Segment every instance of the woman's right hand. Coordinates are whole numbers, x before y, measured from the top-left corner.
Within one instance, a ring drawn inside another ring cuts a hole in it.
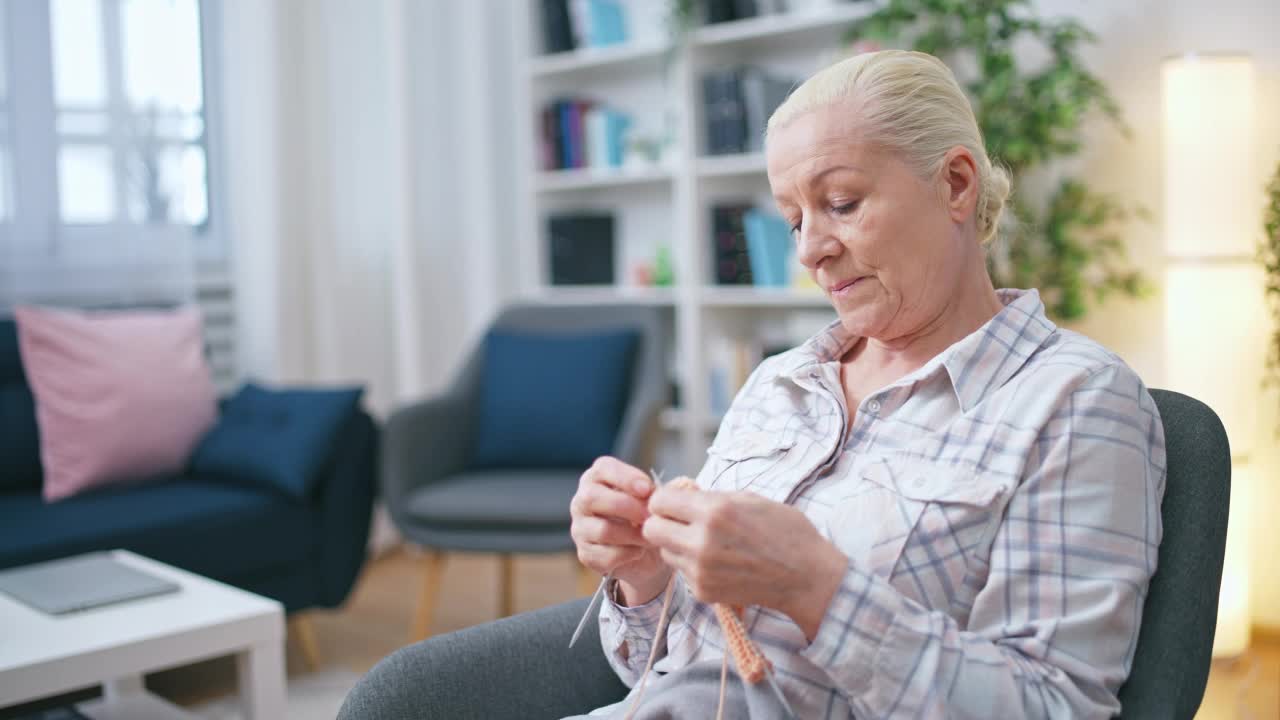
[[[655,485],[647,473],[611,457],[601,457],[581,476],[578,489],[570,503],[571,519],[571,535],[576,545],[578,558],[583,565],[601,575],[611,574],[619,581],[627,606],[642,604],[657,596],[666,586],[672,570],[662,561],[658,550],[642,537],[641,528],[649,514],[647,504]]]

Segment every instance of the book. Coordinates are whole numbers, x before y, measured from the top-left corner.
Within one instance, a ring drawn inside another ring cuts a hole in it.
[[[603,47],[625,43],[627,39],[626,25],[622,6],[619,0],[587,0],[588,8],[587,28],[588,46],[593,47]]]
[[[792,245],[788,224],[784,219],[774,214],[752,209],[744,214],[743,220],[751,272],[754,284],[761,287],[787,287],[790,283],[789,261]]]
[[[551,285],[612,285],[616,280],[615,261],[614,215],[607,213],[593,213],[576,212],[551,214],[547,220],[550,255]]]
[[[775,75],[757,66],[744,66],[739,70],[744,122],[742,152],[759,152],[763,150],[765,132],[769,118],[778,107],[782,104],[793,89],[798,86],[799,80]]]
[[[554,105],[545,106],[540,114],[539,156],[541,169],[546,170],[555,170],[560,168],[557,136],[558,130],[558,118]]]
[[[609,110],[606,115],[606,150],[608,157],[608,166],[618,168],[624,166],[626,142],[631,125],[631,118],[620,112]]]
[[[744,216],[753,208],[749,202],[736,204],[719,204],[712,207],[712,254],[715,282],[720,285],[749,285],[753,283],[752,267],[749,256],[743,221]]]
[[[706,146],[708,155],[718,155],[744,152],[746,135],[744,111],[740,86],[740,73],[736,67],[707,73],[702,79],[703,87]]]
[[[570,51],[576,48],[567,0],[542,0],[541,13],[544,49],[546,53],[554,53]]]
[[[706,24],[715,24],[730,21],[736,19],[734,0],[706,0]]]

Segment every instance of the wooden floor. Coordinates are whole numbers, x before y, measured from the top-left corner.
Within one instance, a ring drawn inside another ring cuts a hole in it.
[[[342,668],[361,673],[404,643],[420,583],[415,553],[399,549],[369,564],[346,607],[339,611],[311,613],[326,669]],[[1257,639],[1248,655],[1231,663],[1215,663],[1198,720],[1275,720],[1280,717],[1280,638]],[[436,614],[436,631],[447,632],[496,618],[498,604],[498,562],[492,555],[449,555]],[[574,559],[568,555],[520,556],[516,564],[516,611],[525,611],[574,598],[577,586]],[[235,692],[234,664],[225,658],[148,677],[148,687],[178,703],[188,705]],[[296,642],[290,640],[288,658],[290,676],[305,672]]]

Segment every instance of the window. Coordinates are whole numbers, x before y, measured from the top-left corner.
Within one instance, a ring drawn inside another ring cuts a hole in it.
[[[0,54],[7,62],[0,69],[0,222],[11,221],[17,247],[45,244],[73,253],[78,241],[107,242],[145,230],[147,235],[194,235],[206,246],[213,240],[208,126],[206,46],[210,30],[200,0],[11,0],[0,5]]]
[[[204,310],[210,361],[217,380],[225,388],[234,376],[232,292],[224,238],[218,223],[216,131],[216,91],[210,47],[216,47],[217,3],[195,0],[0,0],[0,313],[21,301],[92,306],[195,302]]]

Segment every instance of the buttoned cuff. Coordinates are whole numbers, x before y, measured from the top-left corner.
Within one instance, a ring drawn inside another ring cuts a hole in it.
[[[620,605],[614,600],[617,581],[612,579],[606,589],[599,617],[601,638],[606,656],[625,685],[633,686],[644,669],[655,641],[664,645],[658,649],[661,656],[665,651],[665,637],[655,638],[661,618],[662,603],[666,590],[644,604],[630,607]],[[668,614],[674,614],[681,603],[684,593],[684,585],[679,575],[675,574],[675,586]]]

